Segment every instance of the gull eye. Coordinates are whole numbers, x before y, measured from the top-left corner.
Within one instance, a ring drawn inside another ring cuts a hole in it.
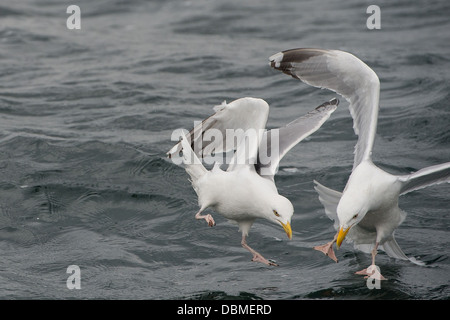
[[[353,217],[353,219],[356,219],[358,216],[358,214],[355,214]]]
[[[278,217],[280,217],[279,212],[278,214],[277,210],[273,210],[274,215]]]

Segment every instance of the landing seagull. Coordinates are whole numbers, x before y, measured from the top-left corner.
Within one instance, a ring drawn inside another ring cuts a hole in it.
[[[187,134],[167,153],[169,157],[174,157],[181,153],[184,166],[191,179],[192,185],[197,194],[200,210],[195,214],[195,219],[204,219],[211,228],[216,224],[211,214],[202,214],[209,207],[231,221],[237,223],[242,234],[241,245],[253,254],[252,260],[274,266],[278,264],[266,259],[247,244],[246,238],[252,225],[257,218],[264,218],[278,225],[282,226],[288,237],[292,239],[292,232],[290,223],[294,210],[290,201],[278,193],[274,178],[279,162],[288,151],[302,140],[320,128],[330,115],[337,108],[338,100],[334,99],[321,105],[312,111],[281,128],[269,130],[265,129],[269,111],[269,106],[264,100],[255,98],[241,98],[228,104],[224,103],[215,107],[215,113],[196,126]],[[211,170],[207,170],[199,158],[205,158],[213,153],[222,153],[230,151],[234,149],[234,154],[226,170],[221,169],[220,163],[215,164]],[[226,141],[226,131],[231,129],[236,130],[242,130],[246,133],[234,145]],[[212,130],[216,130],[223,139],[207,139],[199,141]],[[258,133],[257,139],[250,140],[247,134],[252,131]],[[263,161],[261,156],[262,150],[270,157],[270,161]],[[273,146],[278,146],[278,152],[274,152]],[[198,148],[194,147],[203,141]]]
[[[372,254],[372,266],[356,273],[371,276],[375,270],[375,257],[379,248],[384,250],[389,256],[421,264],[413,258],[408,258],[401,250],[394,237],[394,232],[407,216],[398,206],[398,199],[400,195],[429,186],[450,181],[450,162],[428,167],[407,175],[395,175],[388,173],[374,165],[371,158],[374,139],[376,131],[379,104],[380,82],[375,72],[355,56],[346,52],[335,50],[309,49],[292,49],[275,54],[269,58],[272,67],[281,71],[312,86],[331,90],[343,96],[349,103],[349,107],[354,123],[353,127],[358,139],[354,152],[354,162],[352,172],[342,193],[328,188],[315,181],[315,188],[328,216],[335,221],[334,227],[338,230],[332,242],[314,248],[321,251],[337,262],[337,259],[332,248],[334,242],[338,249],[345,237],[353,241],[356,248]],[[378,279],[384,279],[380,273]]]

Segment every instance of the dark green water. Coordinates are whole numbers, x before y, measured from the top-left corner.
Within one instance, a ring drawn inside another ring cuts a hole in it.
[[[448,1],[378,1],[381,11],[381,30],[367,30],[367,4],[354,0],[343,3],[332,1],[76,1],[81,9],[81,30],[66,29],[68,1],[10,1],[0,6],[0,299],[379,299],[448,299],[450,295],[450,263],[448,246],[450,233],[450,184],[435,186],[402,196],[399,206],[409,214],[395,235],[404,252],[425,262],[424,268],[379,254],[376,261],[387,278],[379,290],[368,290],[365,280],[354,272],[370,265],[370,256],[356,251],[347,243],[338,251],[338,265],[310,248],[330,240],[335,233],[313,188],[313,180],[342,191],[352,167],[355,138],[347,102],[342,100],[339,108],[317,133],[294,148],[283,160],[276,181],[280,193],[289,198],[294,205],[293,240],[288,241],[282,229],[260,220],[253,225],[248,241],[251,246],[281,265],[276,269],[251,262],[249,253],[241,247],[239,229],[214,212],[217,227],[210,228],[194,218],[198,203],[185,171],[164,157],[173,144],[169,137],[176,128],[189,128],[212,113],[212,106],[246,96],[263,98],[272,106],[267,126],[276,128],[334,97],[332,93],[309,87],[268,67],[268,57],[278,51],[299,47],[318,47],[352,51],[376,71],[381,81],[380,113],[373,157],[375,163],[392,173],[405,173],[450,160],[449,57],[450,6]],[[79,265],[81,272],[81,289],[69,290],[66,285],[68,265]]]

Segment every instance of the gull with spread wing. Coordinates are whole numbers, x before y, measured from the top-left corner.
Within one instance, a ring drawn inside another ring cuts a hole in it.
[[[349,103],[350,112],[353,118],[353,127],[358,138],[354,152],[354,162],[352,172],[342,193],[328,188],[315,181],[315,188],[328,216],[335,221],[336,234],[332,242],[314,248],[321,251],[337,262],[337,259],[332,248],[334,242],[339,249],[344,237],[353,241],[356,248],[372,254],[372,266],[356,273],[371,276],[375,270],[375,258],[378,249],[382,249],[390,256],[398,259],[407,260],[420,264],[416,259],[407,257],[400,248],[394,237],[394,232],[407,216],[398,206],[398,200],[400,195],[429,186],[450,181],[450,162],[431,166],[406,175],[395,175],[388,173],[374,165],[371,158],[377,124],[379,105],[380,83],[377,74],[362,61],[350,53],[337,50],[307,49],[292,49],[275,54],[269,58],[272,67],[281,71],[312,86],[331,90],[343,96]],[[385,278],[379,274],[379,279]]]
[[[278,193],[274,178],[280,161],[287,152],[298,143],[321,127],[338,105],[338,100],[334,99],[318,107],[312,111],[281,128],[268,130],[265,129],[270,107],[264,100],[255,98],[243,98],[214,107],[215,113],[197,125],[176,144],[168,153],[168,157],[174,157],[181,153],[183,164],[191,179],[192,186],[197,194],[200,209],[194,217],[199,220],[204,219],[211,228],[216,223],[210,214],[202,214],[209,207],[231,221],[237,223],[242,234],[242,246],[253,254],[253,261],[275,266],[277,264],[266,259],[247,244],[246,238],[252,225],[257,218],[263,218],[282,226],[290,240],[292,233],[290,222],[294,209],[290,201]],[[217,162],[211,170],[207,170],[199,158],[205,158],[213,154],[230,152],[234,152],[226,170],[221,169],[221,163]],[[231,142],[226,140],[228,130],[240,130],[244,133]],[[215,139],[211,139],[211,133],[216,131]]]

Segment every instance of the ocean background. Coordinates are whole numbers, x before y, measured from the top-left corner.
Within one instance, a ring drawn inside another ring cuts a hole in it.
[[[346,242],[337,253],[338,264],[311,248],[331,240],[335,232],[313,188],[313,179],[341,192],[351,171],[356,138],[345,99],[322,128],[293,149],[283,160],[275,180],[280,193],[291,200],[296,210],[292,220],[293,238],[290,242],[281,227],[259,219],[253,226],[248,239],[249,245],[281,266],[269,267],[250,261],[252,255],[240,246],[241,237],[237,227],[209,209],[218,224],[213,228],[193,218],[199,206],[185,170],[171,162],[164,154],[172,147],[171,134],[177,128],[191,129],[195,122],[212,115],[212,106],[246,96],[264,98],[271,107],[267,126],[271,128],[283,125],[336,96],[333,92],[312,88],[269,67],[268,57],[280,51],[301,46],[348,50],[370,65],[381,80],[380,113],[372,160],[390,173],[403,174],[450,160],[450,1],[370,1],[206,0],[114,1],[8,0],[0,5],[0,299],[417,299],[450,299],[450,184],[443,184],[413,192],[400,198],[400,207],[409,214],[395,235],[405,253],[424,262],[426,266],[395,260],[380,252],[376,261],[386,279],[379,289],[368,290],[365,279],[353,273],[370,265],[370,257]],[[81,8],[81,31],[66,28],[67,6],[74,4]],[[368,30],[366,8],[373,3],[381,8],[381,30]],[[80,266],[81,289],[67,289],[69,265]]]

